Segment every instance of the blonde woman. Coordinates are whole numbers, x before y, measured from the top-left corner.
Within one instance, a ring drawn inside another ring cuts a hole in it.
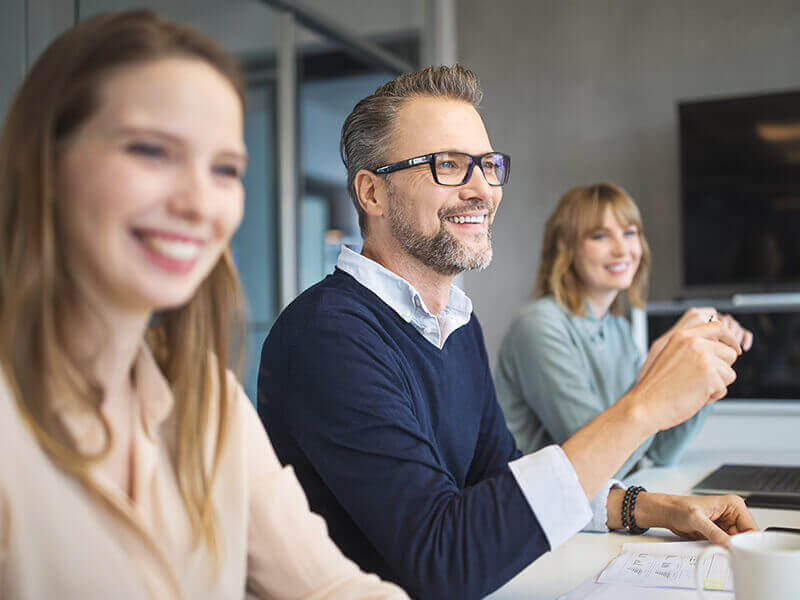
[[[643,356],[633,339],[630,323],[623,314],[627,305],[644,308],[651,257],[637,206],[623,188],[607,182],[572,188],[564,195],[546,224],[539,270],[534,291],[535,300],[527,305],[511,326],[502,343],[496,373],[497,396],[511,431],[522,453],[530,453],[552,443],[561,443],[615,402],[641,378],[674,332],[719,318],[726,324],[746,351],[752,345],[752,335],[728,315],[718,315],[713,308],[689,309],[670,331],[654,342],[647,356]],[[701,428],[710,409],[706,408],[681,425],[657,433],[640,446],[620,469],[616,477],[625,477],[645,455],[660,466],[675,462],[693,435]]]
[[[241,295],[228,244],[243,215],[242,176],[247,159],[243,139],[243,84],[233,59],[200,33],[143,11],[93,17],[60,36],[34,65],[11,106],[0,143],[0,479],[0,594],[1,598],[230,599],[250,595],[261,598],[406,598],[401,590],[362,572],[331,543],[322,519],[312,514],[290,467],[281,469],[253,408],[226,364],[239,345]]]

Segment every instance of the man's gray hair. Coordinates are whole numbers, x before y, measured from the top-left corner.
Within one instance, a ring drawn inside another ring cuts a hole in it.
[[[340,143],[340,154],[348,174],[348,190],[357,212],[362,236],[366,235],[366,215],[360,206],[354,184],[355,175],[362,169],[375,170],[385,164],[387,152],[391,145],[394,122],[400,109],[410,99],[417,97],[438,97],[465,101],[477,108],[482,98],[482,91],[476,75],[465,67],[456,64],[451,66],[430,67],[413,73],[405,74],[383,85],[372,94],[358,102],[343,124]]]

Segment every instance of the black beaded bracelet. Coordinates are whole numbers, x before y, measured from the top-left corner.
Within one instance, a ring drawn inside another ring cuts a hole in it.
[[[632,486],[627,489],[623,498],[622,509],[622,523],[624,528],[631,534],[638,535],[642,534],[648,530],[648,528],[640,528],[636,523],[634,513],[636,500],[639,493],[647,490],[641,486]]]

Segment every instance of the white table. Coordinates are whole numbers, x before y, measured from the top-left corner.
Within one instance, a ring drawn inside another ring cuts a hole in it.
[[[652,530],[641,536],[632,536],[621,533],[579,533],[554,551],[545,555],[526,568],[513,579],[487,598],[493,600],[553,600],[575,588],[589,578],[597,575],[620,551],[622,544],[629,542],[651,542],[674,541],[678,539],[669,530]],[[630,477],[626,483],[642,485],[652,491],[680,494],[687,494],[693,485],[724,462],[732,462],[748,464],[781,464],[800,465],[800,457],[797,453],[755,452],[705,452],[687,456],[677,467],[645,469]],[[800,528],[800,511],[765,509],[751,509],[759,527],[779,526]]]

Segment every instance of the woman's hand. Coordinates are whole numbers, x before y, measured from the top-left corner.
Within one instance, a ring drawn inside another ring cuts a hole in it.
[[[741,497],[735,495],[715,496],[681,496],[642,492],[637,497],[634,515],[637,525],[641,527],[659,527],[668,529],[680,537],[697,540],[706,539],[717,545],[726,545],[730,536],[746,531],[757,530],[758,526]],[[612,490],[619,498],[617,507],[616,497],[609,496],[609,526],[616,525],[621,527],[621,515],[611,520],[612,510],[621,511],[621,498],[624,490]]]

